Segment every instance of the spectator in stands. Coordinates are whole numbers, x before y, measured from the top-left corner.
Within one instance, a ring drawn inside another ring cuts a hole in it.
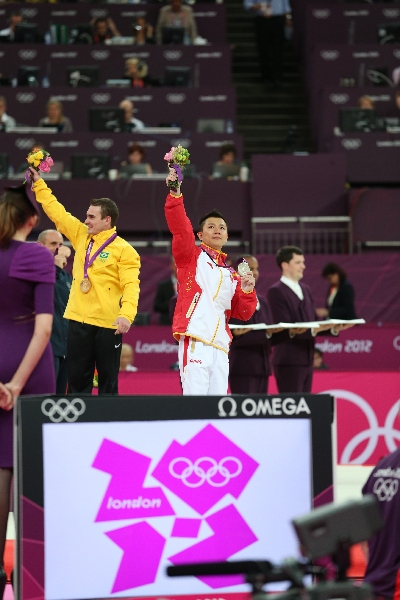
[[[315,347],[314,350],[313,366],[314,370],[327,370],[329,369],[328,365],[325,364],[323,360],[323,354],[321,350],[318,349],[320,348]]]
[[[153,306],[153,311],[160,313],[159,322],[160,325],[172,325],[172,318],[170,312],[170,302],[173,297],[176,297],[177,291],[177,286],[176,267],[174,258],[171,256],[170,265],[171,275],[166,279],[159,282],[156,293]]]
[[[227,143],[220,146],[219,161],[215,164],[222,165],[234,164],[236,159],[237,151],[235,145],[231,143]]]
[[[154,30],[153,26],[149,24],[144,16],[138,16],[136,19],[135,24],[133,25],[135,41],[134,43],[137,45],[153,44],[155,43],[154,34]]]
[[[291,8],[289,0],[270,0],[266,1],[252,0],[244,0],[244,8],[254,15],[254,22],[256,39],[262,80],[270,87],[277,87],[281,85],[283,73],[283,59],[285,26],[292,27],[292,19]]]
[[[22,23],[23,19],[22,15],[17,11],[12,11],[10,15],[9,21],[9,25],[7,28],[0,30],[0,42],[14,42],[15,34],[15,26]]]
[[[148,68],[147,64],[143,61],[137,58],[128,58],[125,62],[125,77],[129,79],[131,82],[132,87],[138,88],[142,88],[151,84],[148,75]]]
[[[4,96],[0,96],[0,131],[7,131],[8,129],[16,126],[16,120],[12,117],[8,115],[6,111],[7,107],[6,99]]]
[[[160,10],[156,27],[156,36],[158,45],[162,43],[162,33],[163,27],[184,27],[184,42],[187,44],[193,43],[197,35],[197,28],[192,9],[190,6],[182,5],[181,0],[170,0],[169,5],[161,8]]]
[[[396,106],[400,111],[400,89],[398,89],[395,94],[395,102]]]
[[[51,97],[47,103],[46,108],[47,116],[41,119],[38,124],[39,127],[57,127],[58,132],[67,133],[71,133],[73,130],[71,120],[63,114],[63,107],[61,102]]]
[[[355,295],[354,289],[351,283],[347,279],[346,273],[342,267],[335,263],[331,262],[326,264],[323,268],[321,276],[328,281],[330,285],[327,296],[325,308],[318,308],[316,311],[319,318],[332,318],[350,320],[356,318],[354,303]]]
[[[130,100],[126,99],[121,101],[118,108],[122,108],[125,112],[125,131],[129,132],[142,129],[146,126],[144,123],[138,119],[134,118],[134,103]]]
[[[364,95],[359,98],[357,102],[357,106],[362,109],[372,110],[375,109],[375,103],[373,99],[368,95]]]
[[[146,152],[144,147],[138,143],[132,143],[128,148],[128,154],[127,161],[122,162],[120,173],[121,178],[126,178],[131,176],[135,174],[151,174],[152,170],[151,165],[143,162],[144,157]]]
[[[240,168],[236,161],[237,151],[236,146],[232,143],[226,143],[221,145],[219,155],[219,160],[213,164],[211,178],[225,178],[230,179],[234,177],[238,177]]]
[[[122,37],[111,17],[99,17],[91,20],[91,25],[93,28],[93,43],[105,43],[107,39],[108,41],[115,37]]]
[[[139,369],[133,365],[134,359],[134,351],[131,345],[124,342],[121,347],[120,366],[120,371],[135,372]]]

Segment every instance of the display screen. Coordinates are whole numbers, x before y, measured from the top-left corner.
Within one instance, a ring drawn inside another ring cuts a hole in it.
[[[139,422],[49,423],[43,426],[45,550],[45,598],[49,600],[205,594],[217,597],[220,592],[233,593],[250,591],[242,576],[169,578],[166,574],[166,566],[183,563],[258,559],[279,562],[289,556],[298,556],[298,542],[290,522],[292,518],[308,512],[312,508],[311,419],[265,419],[143,421]]]

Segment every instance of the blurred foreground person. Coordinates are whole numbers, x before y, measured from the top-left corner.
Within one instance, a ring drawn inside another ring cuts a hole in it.
[[[0,293],[0,341],[2,349],[0,356],[0,598],[2,598],[5,584],[5,578],[3,558],[9,509],[10,490],[13,468],[13,409],[16,398],[22,394],[52,394],[55,390],[55,382],[52,351],[49,341],[51,332],[53,316],[53,293],[55,278],[55,269],[51,252],[39,245],[26,243],[27,237],[38,221],[39,208],[28,185],[22,185],[15,188],[7,188],[0,199]]]
[[[383,520],[383,528],[368,541],[362,545],[367,559],[367,566],[364,581],[372,586],[377,600],[398,600],[400,596],[400,495],[399,487],[400,475],[400,447],[382,459],[374,468],[362,490],[363,495],[368,494],[374,494],[379,503]]]

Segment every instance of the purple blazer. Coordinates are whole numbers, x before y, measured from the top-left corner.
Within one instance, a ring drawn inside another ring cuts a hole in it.
[[[310,289],[307,285],[300,283],[304,297],[301,301],[296,294],[285,284],[279,281],[268,290],[267,296],[273,319],[273,323],[286,322],[301,322],[317,320],[314,301]],[[314,338],[309,330],[303,334],[290,338],[287,330],[274,335],[274,341],[277,345],[274,349],[272,361],[274,365],[286,365],[309,366],[313,365]]]
[[[271,373],[270,357],[271,345],[271,341],[266,336],[266,330],[260,330],[258,331],[251,331],[243,335],[233,338],[229,353],[229,369],[230,375],[239,375],[268,377]],[[248,324],[264,323],[269,324],[273,324],[271,313],[266,299],[262,297],[258,297],[260,306],[249,320],[245,322],[235,319],[230,319],[230,323],[244,327]]]

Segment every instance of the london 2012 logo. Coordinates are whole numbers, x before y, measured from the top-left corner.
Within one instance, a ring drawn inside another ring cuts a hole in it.
[[[194,435],[184,445],[174,440],[153,467],[151,458],[108,439],[103,440],[92,465],[96,469],[109,474],[111,478],[95,519],[96,523],[124,520],[124,527],[108,531],[104,534],[124,552],[112,586],[111,593],[116,593],[155,582],[167,542],[171,538],[180,539],[180,551],[164,558],[173,564],[214,560],[217,547],[219,560],[225,560],[259,540],[234,504],[242,495],[259,466],[258,462],[214,426],[209,423]],[[212,589],[243,582],[236,576],[221,578],[217,577],[199,578]],[[173,523],[166,534],[166,528],[158,527],[157,518],[170,516]],[[213,534],[204,539],[199,540],[200,529],[204,523]],[[158,485],[145,485],[145,480],[156,481]],[[126,519],[135,521],[126,526]]]

